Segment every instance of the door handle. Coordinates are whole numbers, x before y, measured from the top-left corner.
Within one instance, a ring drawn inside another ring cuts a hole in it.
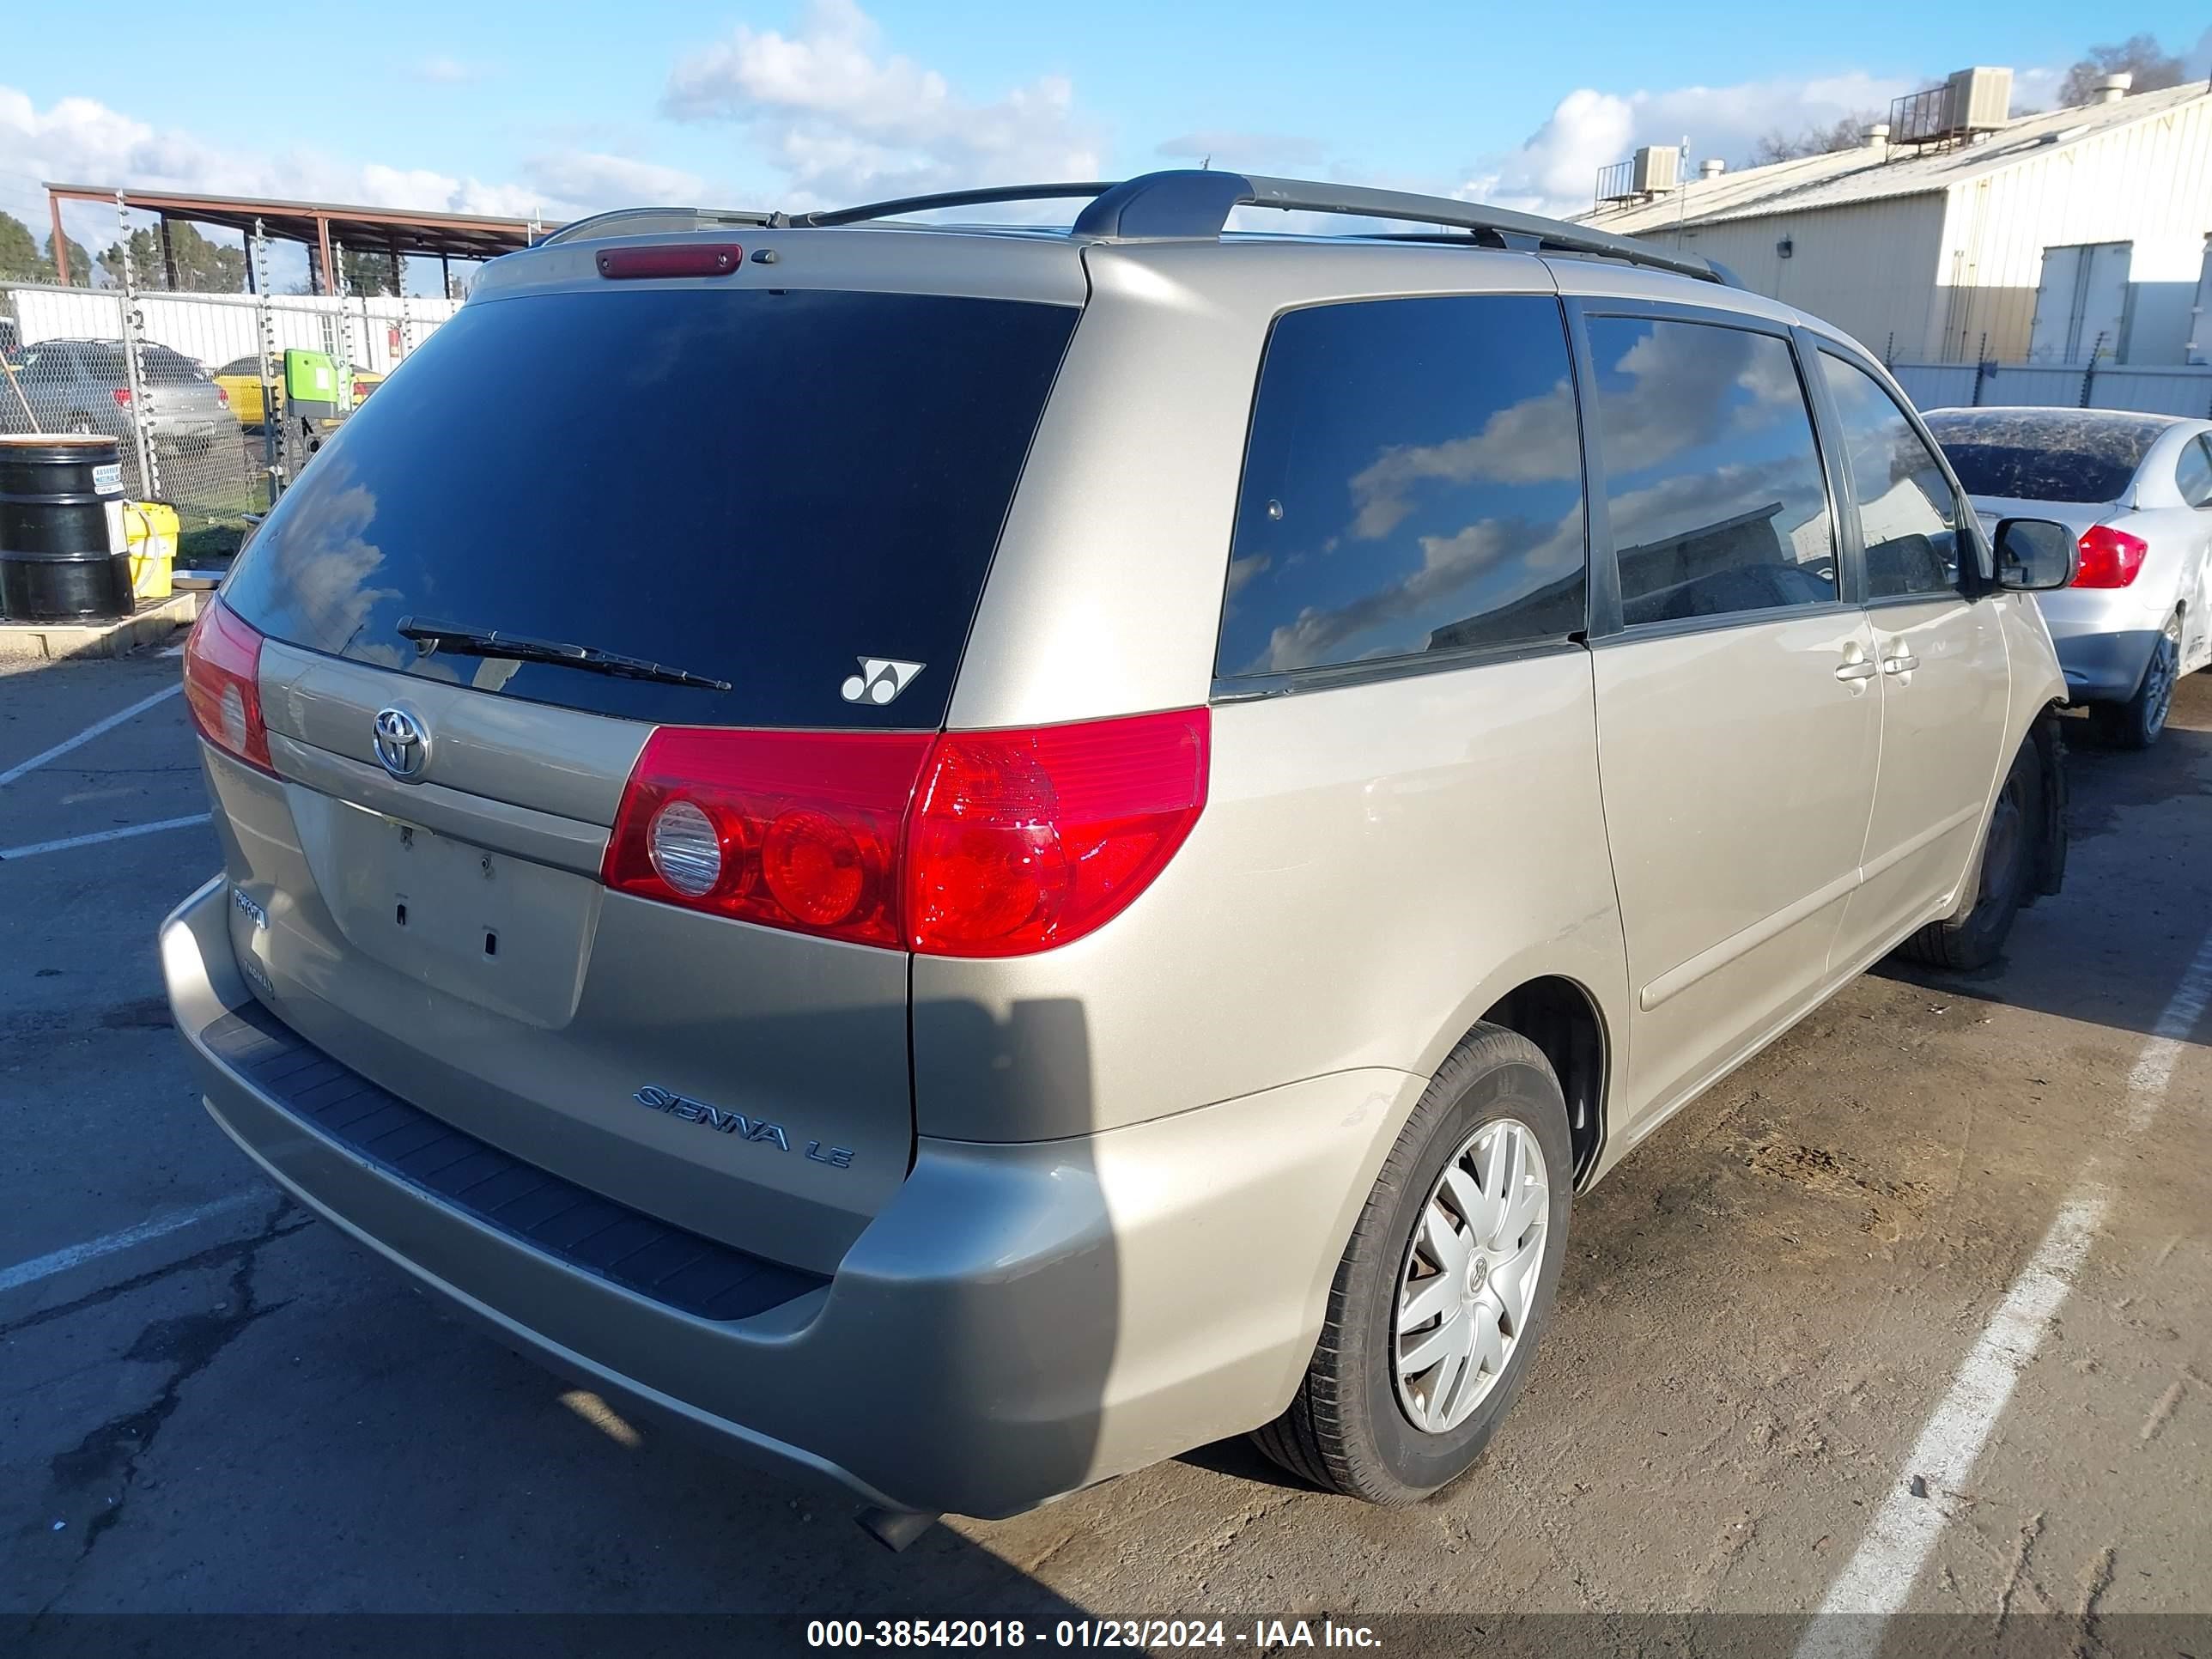
[[[1875,663],[1862,658],[1847,660],[1835,670],[1835,678],[1840,681],[1850,682],[1866,680],[1875,676],[1878,671]]]
[[[1881,665],[1883,672],[1893,675],[1908,673],[1919,667],[1919,660],[1916,655],[1907,652],[1883,659]]]

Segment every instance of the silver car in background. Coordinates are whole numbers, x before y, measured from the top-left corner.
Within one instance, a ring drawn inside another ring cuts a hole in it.
[[[2079,537],[2079,568],[2071,586],[2039,597],[2065,673],[2070,702],[2086,706],[2100,736],[2118,746],[2142,749],[2155,741],[2164,726],[2177,678],[2212,663],[2212,422],[2142,413],[2059,408],[1938,409],[1925,417],[1987,528],[2005,517],[2030,516],[2063,522]]]
[[[15,377],[39,429],[70,434],[111,435],[128,444],[134,440],[133,404],[142,398],[149,435],[165,446],[198,453],[237,429],[226,394],[198,362],[167,346],[147,343],[142,349],[139,386],[134,390],[122,342],[52,337],[22,349],[13,361]],[[0,430],[23,429],[20,406],[9,397],[0,408]]]

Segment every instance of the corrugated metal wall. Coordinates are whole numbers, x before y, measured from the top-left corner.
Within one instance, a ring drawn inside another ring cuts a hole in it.
[[[1898,354],[1947,362],[2022,359],[2027,352],[2044,252],[2047,247],[2107,241],[2133,242],[2130,274],[2134,315],[2129,362],[2179,364],[2212,216],[2212,104],[2201,100],[2080,143],[2030,153],[2015,165],[1954,188],[1937,270],[1939,299],[1922,350]]]
[[[1685,249],[1721,261],[1755,291],[1793,304],[1844,330],[1875,355],[1924,356],[1945,221],[1945,199],[1939,192],[1790,214],[1771,215],[1690,229],[1681,240]],[[1641,233],[1639,239],[1665,247],[1674,240],[1656,228]],[[1777,245],[1786,237],[1792,246],[1790,258],[1781,258]]]

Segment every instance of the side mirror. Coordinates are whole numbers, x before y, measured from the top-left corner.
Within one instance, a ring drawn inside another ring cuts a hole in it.
[[[2006,590],[2045,591],[2067,587],[2074,580],[2077,568],[2078,551],[2075,536],[2065,526],[2053,521],[2019,518],[2002,520],[1997,525],[1994,539],[1998,585]]]

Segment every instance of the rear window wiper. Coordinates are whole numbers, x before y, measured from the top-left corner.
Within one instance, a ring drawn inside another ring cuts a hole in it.
[[[425,654],[440,648],[459,654],[562,665],[610,676],[728,691],[731,683],[641,659],[580,644],[545,640],[410,616],[401,618],[395,631],[416,644]]]

